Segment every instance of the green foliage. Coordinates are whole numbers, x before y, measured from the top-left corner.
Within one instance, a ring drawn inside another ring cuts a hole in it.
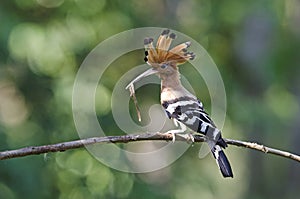
[[[133,0],[124,1],[88,0],[5,0],[0,2],[0,151],[32,145],[40,145],[78,139],[72,115],[72,90],[75,77],[80,65],[89,52],[99,43],[112,35],[132,28],[153,26],[166,27],[180,31],[190,36],[203,45],[218,66],[225,84],[228,104],[226,121],[223,131],[224,137],[255,141],[278,148],[299,153],[300,85],[299,51],[300,47],[299,26],[300,3],[296,0],[254,0],[250,1],[230,0],[225,1],[211,0],[189,0],[185,1]],[[157,198],[254,198],[295,198],[299,196],[300,168],[298,164],[289,160],[252,151],[230,147],[226,150],[234,171],[235,179],[223,180],[211,157],[198,159],[199,144],[195,144],[178,160],[170,166],[161,170],[144,174],[129,174],[114,170],[94,159],[86,150],[81,149],[59,153],[25,157],[0,162],[0,198]],[[110,134],[122,134],[113,119],[110,105],[112,93],[116,82],[132,67],[143,63],[143,52],[139,51],[122,56],[108,68],[96,91],[96,110],[99,121]],[[185,67],[182,72],[209,110],[209,94],[203,80],[191,67]],[[158,102],[158,95],[148,91],[137,91],[139,101]],[[134,106],[132,111],[134,119]]]

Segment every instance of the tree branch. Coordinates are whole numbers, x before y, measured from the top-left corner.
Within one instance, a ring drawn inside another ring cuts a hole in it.
[[[172,141],[173,136],[169,134],[155,133],[144,133],[140,134],[133,134],[118,136],[95,137],[78,140],[71,141],[48,145],[37,146],[33,146],[12,150],[0,152],[0,160],[10,159],[24,156],[35,155],[52,152],[61,152],[72,149],[80,148],[86,145],[96,144],[113,143],[123,143],[143,141]],[[255,150],[280,156],[294,160],[300,162],[300,156],[292,153],[269,147],[255,143],[242,141],[238,140],[228,139],[224,139],[227,144],[242,147],[253,149]],[[194,142],[205,142],[206,138],[202,136],[198,135],[194,135]],[[186,141],[183,137],[176,137],[176,141]]]

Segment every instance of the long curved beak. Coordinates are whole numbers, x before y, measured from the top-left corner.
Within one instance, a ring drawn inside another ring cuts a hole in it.
[[[128,88],[134,85],[133,84],[137,82],[143,78],[151,75],[154,74],[158,73],[158,71],[152,68],[149,69],[143,73],[138,76],[129,83],[126,87],[126,89],[130,89]]]

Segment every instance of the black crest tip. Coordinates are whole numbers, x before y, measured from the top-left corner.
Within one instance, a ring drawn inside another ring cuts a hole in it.
[[[191,42],[189,41],[185,42],[185,43],[187,47],[187,48],[191,46]]]
[[[149,38],[145,38],[144,41],[144,45],[148,45],[150,42],[149,43]]]
[[[163,31],[161,34],[161,35],[165,35],[169,34],[170,30],[168,29],[164,30]]]
[[[176,34],[174,33],[172,33],[168,36],[172,39],[175,39],[176,38]]]
[[[194,60],[195,58],[195,54],[192,54],[190,58],[190,60]]]
[[[152,41],[153,43],[153,38],[145,38],[144,41],[144,45],[147,45],[151,43]]]

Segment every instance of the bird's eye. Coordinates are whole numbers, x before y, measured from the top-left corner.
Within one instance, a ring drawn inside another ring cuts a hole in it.
[[[169,66],[166,64],[162,64],[161,67],[163,69],[167,68]]]

